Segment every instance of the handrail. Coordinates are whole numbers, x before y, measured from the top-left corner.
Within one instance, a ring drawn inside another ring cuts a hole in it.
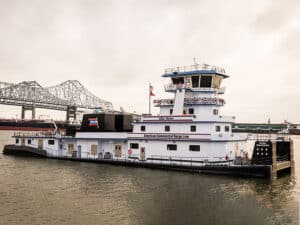
[[[185,66],[170,68],[165,69],[165,74],[167,74],[179,72],[185,72],[201,70],[211,70],[222,74],[226,74],[225,69],[221,67],[213,66],[215,65],[203,64],[196,64],[189,66]]]
[[[17,132],[13,132],[15,133],[11,136],[16,137],[24,138],[35,137],[45,137],[49,138],[48,137],[52,138],[57,137],[62,137],[62,135],[57,133],[55,134],[52,133],[54,132],[39,132],[29,133]]]
[[[225,104],[225,100],[221,98],[215,98],[217,97],[212,98],[208,97],[192,97],[190,98],[184,98],[184,104],[196,104],[213,105],[223,105]],[[174,99],[156,99],[152,102],[156,105],[154,106],[167,105],[173,105],[174,103]]]
[[[291,136],[290,134],[286,134],[270,133],[263,133],[265,134],[257,133],[252,133],[248,135],[248,140],[266,141],[272,140],[281,141],[279,140],[285,141],[289,141],[291,140]]]

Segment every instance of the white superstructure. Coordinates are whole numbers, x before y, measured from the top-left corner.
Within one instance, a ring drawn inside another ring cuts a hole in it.
[[[231,126],[235,119],[233,116],[224,116],[219,113],[226,102],[220,97],[226,89],[221,86],[223,79],[228,77],[224,69],[212,66],[196,64],[190,67],[178,67],[166,70],[162,76],[168,78],[170,83],[165,85],[165,91],[174,93],[174,97],[170,99],[158,99],[154,100],[155,107],[159,107],[160,111],[159,115],[155,116],[151,115],[142,115],[141,120],[133,122],[133,132],[118,131],[114,132],[86,132],[78,131],[74,137],[70,137],[58,135],[51,135],[39,136],[35,135],[29,136],[16,135],[16,145],[23,145],[46,150],[48,156],[63,157],[72,157],[117,160],[133,160],[148,163],[172,163],[180,165],[189,164],[198,165],[230,163],[246,152],[246,135],[232,133]],[[101,126],[93,117],[91,125]]]
[[[231,126],[235,119],[233,116],[224,116],[220,114],[220,109],[224,106],[225,102],[220,96],[226,90],[221,85],[223,79],[228,77],[225,73],[224,69],[206,65],[196,65],[189,67],[178,67],[166,70],[162,76],[169,79],[170,83],[165,85],[165,91],[174,93],[174,98],[168,99],[158,99],[154,100],[154,105],[160,108],[160,112],[159,116],[146,115],[142,116],[141,121],[134,123],[134,127],[133,132],[128,134],[129,144],[129,148],[133,151],[132,155],[141,160],[156,160],[160,162],[161,158],[170,159],[175,163],[181,163],[185,160],[188,161],[222,163],[233,160],[238,156],[246,152],[246,135],[232,133]]]

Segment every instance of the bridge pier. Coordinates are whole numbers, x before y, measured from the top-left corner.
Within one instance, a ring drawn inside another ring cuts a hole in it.
[[[76,119],[76,113],[77,109],[76,106],[69,106],[67,107],[67,111],[66,120],[69,121],[72,117],[75,121]]]
[[[25,112],[29,110],[30,111],[32,112],[32,119],[35,119],[36,118],[35,107],[31,105],[23,105],[22,108],[21,119],[25,119]]]

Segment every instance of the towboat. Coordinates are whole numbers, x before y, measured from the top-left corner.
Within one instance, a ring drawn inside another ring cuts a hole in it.
[[[80,129],[64,135],[56,133],[48,134],[42,133],[26,134],[18,133],[14,135],[15,141],[14,146],[6,146],[6,152],[21,150],[35,154],[60,159],[117,163],[125,165],[135,165],[147,167],[172,168],[187,170],[222,173],[253,174],[264,175],[273,173],[271,168],[261,165],[268,165],[272,167],[272,155],[276,154],[271,140],[263,140],[255,143],[255,147],[249,149],[247,144],[248,134],[244,133],[232,133],[232,127],[236,117],[222,115],[222,109],[226,101],[221,97],[226,90],[222,85],[223,80],[229,77],[223,68],[204,64],[195,64],[190,66],[166,69],[162,75],[168,82],[164,87],[165,91],[173,94],[173,98],[165,99],[155,99],[152,104],[159,109],[159,115],[145,114],[140,116],[124,113],[110,113],[106,112],[84,114]],[[290,161],[291,147],[287,148],[288,144],[278,144],[286,150],[281,150],[282,156],[288,153],[289,157],[285,159]],[[275,143],[287,141],[276,139]]]

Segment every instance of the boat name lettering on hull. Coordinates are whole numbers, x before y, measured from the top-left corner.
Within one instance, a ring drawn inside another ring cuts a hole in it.
[[[161,138],[176,139],[190,139],[189,135],[172,134],[171,134],[144,134],[144,138]]]
[[[161,116],[160,115],[159,120],[174,120],[174,118],[173,117]]]

